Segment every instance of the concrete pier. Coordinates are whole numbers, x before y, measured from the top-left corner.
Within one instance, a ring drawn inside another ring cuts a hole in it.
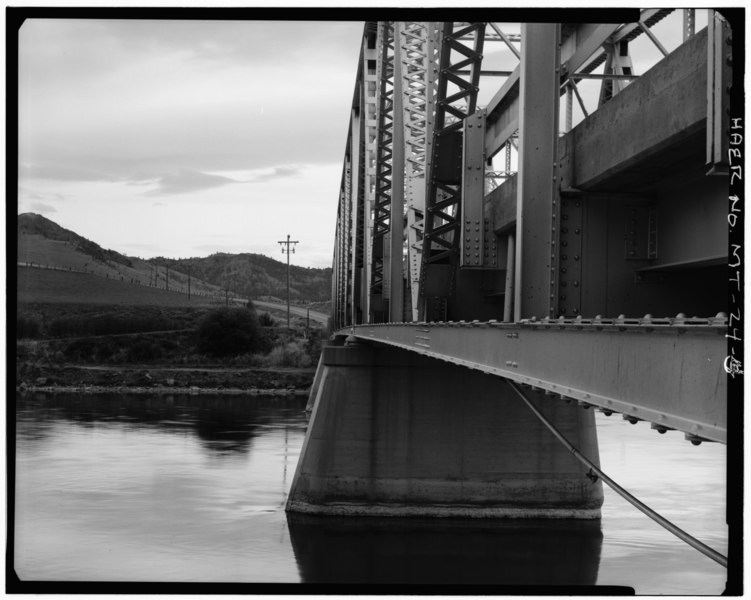
[[[320,514],[349,515],[599,519],[603,495],[600,481],[592,482],[586,475],[586,470],[546,428],[500,378],[393,348],[361,345],[325,348],[316,379],[314,403],[309,426],[287,504],[287,511]],[[599,459],[594,414],[559,399],[528,391],[531,400],[583,454],[596,463]]]
[[[603,537],[598,520],[534,519],[452,519],[373,517],[341,517],[288,513],[287,518],[290,539],[302,582],[308,584],[435,585],[463,585],[462,594],[490,593],[494,595],[503,595],[508,590],[476,590],[473,586],[524,586],[523,593],[551,594],[551,586],[593,586],[597,584]],[[568,594],[569,590],[557,589],[556,594]]]

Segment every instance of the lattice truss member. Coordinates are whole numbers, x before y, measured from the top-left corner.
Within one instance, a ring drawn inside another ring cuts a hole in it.
[[[590,225],[600,218],[597,204],[620,202],[629,206],[634,220],[618,232],[612,222],[607,224],[609,240],[626,234],[627,260],[649,262],[627,264],[640,270],[629,274],[630,282],[655,279],[648,269],[660,267],[658,209],[650,206],[648,194],[621,184],[608,186],[595,177],[585,181],[581,173],[583,157],[575,159],[582,121],[591,125],[654,65],[692,61],[710,72],[707,97],[715,100],[707,115],[707,140],[713,139],[712,164],[721,167],[722,140],[714,133],[722,129],[723,88],[729,76],[721,60],[712,62],[706,53],[723,53],[722,47],[707,46],[693,10],[644,9],[629,23],[533,24],[440,22],[368,22],[364,29],[343,166],[334,257],[333,314],[335,327],[372,322],[430,321],[495,318],[509,322],[535,315],[550,317],[606,314],[616,302],[597,297],[593,258],[586,253],[599,243]],[[664,22],[682,28],[681,42],[673,48],[652,30]],[[727,26],[715,12],[710,10],[710,35],[719,40]],[[640,44],[638,64],[630,49]],[[653,54],[645,63],[645,45]],[[688,253],[681,249],[671,253],[679,257]]]

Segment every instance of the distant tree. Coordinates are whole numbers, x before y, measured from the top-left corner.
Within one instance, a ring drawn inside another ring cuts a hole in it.
[[[271,327],[275,325],[275,321],[272,317],[269,312],[262,312],[259,317],[259,322],[262,326],[267,327]]]
[[[242,308],[222,308],[211,311],[199,322],[196,332],[196,345],[199,352],[219,357],[267,350],[267,342],[254,310],[249,310]]]

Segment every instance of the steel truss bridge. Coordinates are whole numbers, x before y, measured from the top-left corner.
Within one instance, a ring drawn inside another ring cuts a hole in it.
[[[675,428],[696,444],[704,440],[726,443],[728,268],[728,135],[732,63],[727,59],[733,32],[719,13],[707,10],[707,27],[697,27],[695,10],[637,10],[631,23],[367,22],[364,28],[344,156],[336,226],[332,320],[335,337],[391,346],[506,378],[582,406],[620,414],[631,422],[648,421],[659,433]]]

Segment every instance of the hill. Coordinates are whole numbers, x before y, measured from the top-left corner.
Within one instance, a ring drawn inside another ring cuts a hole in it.
[[[239,254],[217,253],[205,258],[169,259],[161,257],[151,259],[152,263],[178,271],[185,272],[189,269],[195,276],[224,290],[231,290],[241,297],[256,298],[269,297],[286,298],[287,288],[287,264],[263,255],[245,253]],[[320,269],[308,268],[290,265],[290,295],[292,302],[306,304],[312,302],[324,302],[330,299],[332,268]]]
[[[18,216],[18,232],[17,247],[19,264],[53,269],[70,273],[89,274],[108,279],[159,290],[167,290],[188,294],[188,275],[180,273],[170,273],[143,259],[125,256],[115,251],[104,249],[97,244],[39,215],[32,213],[25,213]],[[190,289],[192,295],[218,295],[225,293],[217,287],[195,278],[191,278]],[[87,288],[78,290],[83,297],[90,295]],[[95,285],[90,290],[93,295],[97,291]],[[84,280],[90,283],[94,280]]]
[[[133,267],[132,261],[127,257],[113,250],[106,250],[97,244],[73,232],[62,227],[50,220],[40,215],[33,213],[25,213],[18,216],[18,229],[19,239],[24,235],[38,236],[36,239],[43,238],[53,241],[63,242],[64,245],[74,248],[81,253],[89,256],[93,259],[105,263],[117,263],[129,267]]]
[[[192,294],[190,300],[185,293],[160,289],[103,277],[88,273],[73,272],[51,269],[20,267],[16,270],[18,275],[17,288],[17,300],[19,304],[44,303],[119,305],[135,306],[139,305],[160,306],[197,306],[221,303],[221,298],[216,295],[206,295]]]
[[[23,265],[42,266],[72,273],[85,273],[133,285],[138,289],[168,290],[187,294],[189,285],[191,294],[198,296],[204,295],[224,299],[227,295],[249,298],[286,298],[287,264],[259,254],[231,254],[219,253],[206,257],[175,259],[160,257],[146,260],[127,256],[113,250],[105,249],[98,244],[62,227],[43,216],[33,213],[25,213],[18,216],[18,262]],[[317,303],[317,309],[327,311],[326,304],[330,297],[331,269],[316,269],[290,266],[290,292],[293,303],[302,304]],[[81,288],[82,295],[87,295],[86,290]],[[127,295],[134,295],[131,289]]]

